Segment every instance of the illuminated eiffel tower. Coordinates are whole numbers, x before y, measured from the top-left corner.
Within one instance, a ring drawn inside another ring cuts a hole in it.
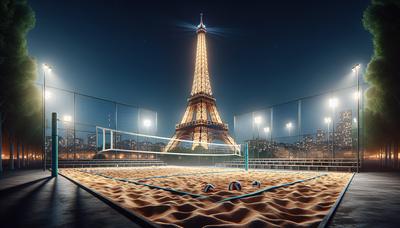
[[[193,140],[192,150],[199,146],[208,149],[207,143],[210,143],[216,140],[219,140],[229,145],[235,145],[235,141],[228,133],[228,125],[222,122],[216,106],[216,99],[213,97],[210,82],[207,59],[206,38],[206,27],[203,23],[202,15],[201,13],[200,23],[197,27],[197,45],[195,65],[193,84],[191,93],[188,99],[188,104],[183,117],[180,123],[176,125],[176,131],[173,137],[169,142],[164,151],[172,151],[180,144],[180,140]]]

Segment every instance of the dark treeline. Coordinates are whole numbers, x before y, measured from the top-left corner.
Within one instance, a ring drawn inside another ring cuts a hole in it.
[[[370,150],[377,151],[382,159],[384,167],[399,168],[398,155],[398,150],[400,139],[400,91],[399,87],[400,83],[400,0],[372,0],[371,5],[365,10],[363,19],[364,27],[372,34],[373,38],[374,53],[366,71],[365,78],[371,86],[366,93],[366,102],[367,106],[365,112],[366,118],[366,143]]]
[[[42,108],[40,92],[34,84],[37,76],[37,68],[35,60],[28,55],[26,35],[35,26],[35,16],[33,11],[28,5],[26,0],[0,0],[0,104],[1,126],[1,133],[2,145],[7,145],[10,152],[10,159],[17,154],[28,147],[34,147],[39,148],[42,137],[41,130],[41,112]]]

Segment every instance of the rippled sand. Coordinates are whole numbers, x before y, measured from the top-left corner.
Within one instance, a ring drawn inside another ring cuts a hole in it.
[[[248,171],[213,168],[163,167],[148,167],[144,168],[126,168],[76,169],[62,169],[61,172],[86,186],[91,188],[124,207],[137,213],[160,225],[183,227],[202,227],[206,226],[231,227],[237,226],[268,227],[294,226],[301,227],[316,227],[326,214],[334,203],[351,176],[351,173],[329,173],[325,176],[304,182],[266,192],[256,196],[224,202],[217,202],[228,197],[250,193],[260,189],[251,186],[251,182],[255,180],[262,181],[261,189],[272,186],[321,175],[321,173],[313,172],[258,171]],[[84,173],[79,170],[102,174],[118,178],[125,178],[143,183],[176,189],[206,196],[202,198],[194,198],[190,196],[181,196],[164,190],[152,189],[148,187],[110,179],[93,174]],[[241,181],[243,187],[242,191],[228,191],[228,183],[235,180]],[[202,188],[207,183],[211,183],[217,187],[213,193],[203,193]],[[168,176],[162,178],[157,176]]]

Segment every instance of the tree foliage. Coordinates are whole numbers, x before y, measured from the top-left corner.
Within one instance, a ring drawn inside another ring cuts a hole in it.
[[[29,7],[26,0],[1,0],[0,3],[0,111],[2,115],[2,120],[4,124],[4,129],[13,137],[15,137],[22,141],[29,142],[38,142],[41,138],[41,124],[40,120],[41,112],[41,103],[40,94],[35,85],[37,73],[35,60],[28,55],[26,34],[35,26],[35,18],[33,10]]]
[[[373,38],[374,53],[366,71],[365,78],[367,82],[371,85],[366,94],[366,122],[367,142],[369,142],[369,146],[383,146],[381,145],[400,141],[400,91],[399,87],[400,77],[400,1],[396,0],[372,0],[372,2],[364,12],[363,23],[365,28],[372,34]]]

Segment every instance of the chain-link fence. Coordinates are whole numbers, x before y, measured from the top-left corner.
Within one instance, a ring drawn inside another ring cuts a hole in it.
[[[101,150],[101,146],[97,139],[96,130],[96,126],[104,127],[123,131],[134,132],[153,135],[157,134],[157,112],[151,110],[96,97],[53,87],[46,86],[45,101],[45,148],[47,160],[50,161],[51,149],[51,112],[57,112],[59,119],[58,129],[59,141],[59,159],[64,160],[74,160],[91,159],[96,158],[98,150]],[[129,159],[128,157],[117,154],[109,155],[110,158]]]
[[[302,98],[281,104],[275,105],[259,110],[234,116],[234,134],[238,143],[249,142],[250,153],[250,157],[257,158],[357,158],[358,150],[358,146],[362,154],[363,142],[363,111],[363,96],[359,96],[365,89],[367,85],[363,85],[364,88],[358,94],[357,87],[350,87],[316,95]],[[359,113],[357,113],[357,107],[359,107]],[[360,132],[358,136],[358,128]]]

